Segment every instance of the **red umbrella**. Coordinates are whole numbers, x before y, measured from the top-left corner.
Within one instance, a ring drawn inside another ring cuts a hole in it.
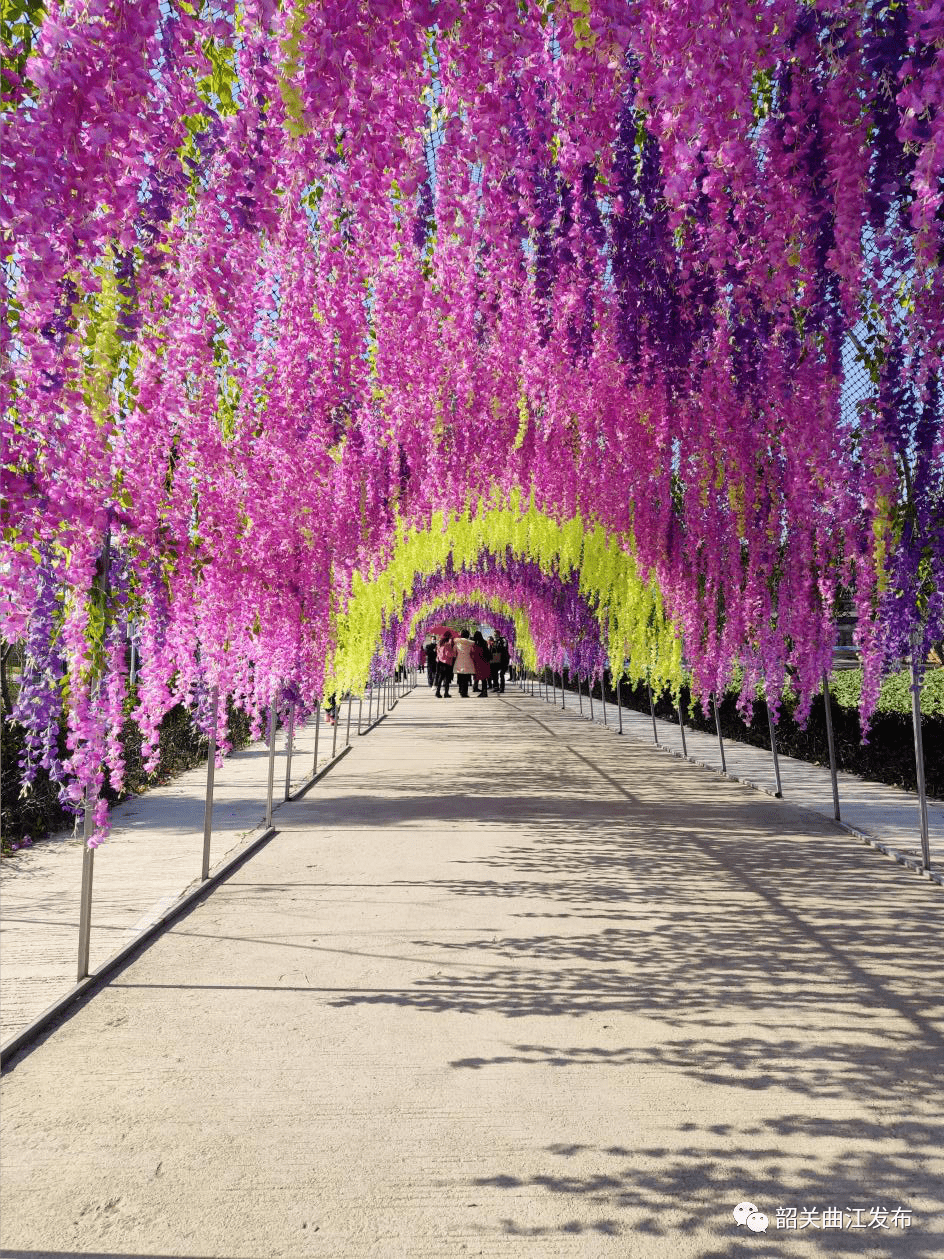
[[[427,628],[425,634],[440,636],[447,633],[451,635],[455,635],[455,631],[450,626],[441,624]]]

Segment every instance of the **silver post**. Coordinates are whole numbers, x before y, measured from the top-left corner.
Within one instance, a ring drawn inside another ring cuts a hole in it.
[[[201,873],[201,880],[208,880],[209,873],[213,806],[219,696],[219,687],[215,684],[211,691],[211,703],[212,716],[208,740],[208,758],[205,805],[204,838]]]
[[[87,788],[84,802],[83,838],[84,842],[80,897],[80,907],[77,976],[79,982],[89,974],[91,916],[94,864],[94,850],[88,846],[94,831],[94,811],[95,803]],[[110,589],[111,536],[110,528],[105,531],[101,556],[103,605],[103,642],[107,626]],[[98,701],[101,679],[99,675],[94,682],[93,699]]]
[[[348,707],[346,731],[346,736],[345,747],[350,746],[351,711],[352,707],[352,695],[349,691],[348,696]]]
[[[687,758],[687,747],[685,729],[682,710],[680,697],[677,705],[680,727],[680,731],[683,755]]]
[[[359,698],[358,721],[357,728],[357,732],[359,736],[362,734],[362,715],[363,697],[362,694]]]
[[[561,690],[562,710],[566,712],[566,693],[564,675],[564,671],[562,668],[561,673]]]
[[[284,800],[289,801],[291,788],[291,773],[293,754],[294,728],[295,720],[295,702],[290,702],[288,725],[286,733],[286,768],[285,777]]]
[[[268,741],[268,774],[265,824],[266,828],[272,828],[272,817],[275,761],[276,708],[274,699],[270,706]]]
[[[621,694],[622,674],[617,681],[616,692],[616,702],[618,711],[619,733],[623,734]]]
[[[338,727],[339,706],[337,705],[336,693],[333,693],[332,698],[333,727],[332,750],[332,761],[336,754],[336,750]]]
[[[775,727],[769,705],[765,700],[767,710],[769,731],[770,735],[772,756],[775,775],[776,789],[776,798],[782,798],[782,786],[777,747]]]
[[[556,678],[555,673],[552,666],[551,673],[552,695],[552,701],[556,708]]]
[[[86,789],[83,836],[84,845],[81,882],[77,980],[82,981],[89,973],[90,937],[92,894],[94,863],[94,849],[89,848],[88,842],[94,832],[94,805],[90,793]]]
[[[318,765],[318,751],[320,728],[321,701],[319,698],[316,707],[315,742],[314,747],[313,774],[317,773]]]
[[[912,708],[918,793],[921,840],[924,870],[929,872],[931,863],[927,803],[925,780],[923,746],[921,723],[921,702],[919,669],[913,651],[911,656],[912,700]]]
[[[136,641],[132,638],[130,644],[130,666],[129,685],[134,686],[137,680],[138,668],[138,655]]]
[[[650,707],[651,720],[653,733],[653,742],[658,745],[658,737],[653,696],[649,680],[647,678],[647,689]]]
[[[823,693],[832,788],[834,812],[834,817],[838,822],[840,819],[840,807],[838,785],[837,767],[831,709],[831,700],[828,677],[824,671],[823,680]]]
[[[712,700],[714,711],[716,728],[721,758],[721,763],[722,773],[726,773],[726,763],[720,723],[719,711],[716,696],[712,693]]]
[[[576,682],[580,714],[582,717],[583,713],[582,694],[580,682],[579,670],[576,677]]]
[[[367,730],[369,731],[372,719],[373,684],[369,680],[367,685],[368,699],[368,707]]]
[[[588,676],[588,693],[590,712],[590,720],[595,721],[594,713],[593,698],[593,681],[592,676]]]
[[[608,726],[606,705],[605,686],[606,685],[605,678],[605,670],[601,677],[601,692],[603,712],[603,723],[605,727]]]

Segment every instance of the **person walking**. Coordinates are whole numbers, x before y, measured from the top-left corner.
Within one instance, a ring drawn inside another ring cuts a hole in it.
[[[498,651],[498,668],[497,675],[498,689],[500,693],[504,693],[505,689],[506,673],[508,669],[510,661],[510,654],[507,642],[501,634],[496,636],[496,643]]]
[[[472,654],[474,645],[473,640],[469,638],[467,629],[462,629],[455,641],[457,655],[454,664],[454,671],[460,697],[468,699],[469,686],[475,669]]]
[[[424,649],[426,664],[428,684],[431,689],[436,684],[437,667],[437,643],[435,639],[432,639],[426,644]]]
[[[449,689],[453,676],[453,665],[457,654],[453,636],[451,631],[447,631],[440,637],[437,654],[436,698],[449,698]]]
[[[499,678],[501,655],[496,636],[490,636],[488,643],[488,647],[490,674],[490,681],[493,692],[497,693],[499,689]]]
[[[481,688],[480,693],[481,698],[486,698],[488,693],[488,685],[490,674],[489,650],[481,631],[476,631],[473,637],[472,657],[475,677]]]

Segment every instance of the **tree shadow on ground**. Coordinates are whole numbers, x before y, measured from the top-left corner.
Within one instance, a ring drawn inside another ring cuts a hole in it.
[[[889,1153],[885,1129],[853,1122],[823,1123],[802,1116],[745,1125],[680,1126],[681,1146],[635,1147],[629,1133],[626,1144],[606,1148],[562,1141],[535,1153],[530,1172],[499,1171],[472,1181],[477,1190],[494,1191],[488,1205],[498,1212],[499,1229],[508,1236],[546,1237],[593,1231],[656,1240],[672,1235],[678,1249],[670,1254],[712,1257],[769,1256],[933,1256],[939,1253],[944,1196],[940,1174],[940,1149],[931,1130],[918,1125],[899,1135],[909,1148]],[[769,1218],[767,1230],[757,1235],[737,1224],[732,1213],[736,1202],[751,1201]],[[798,1225],[805,1209],[814,1214],[805,1229],[787,1227],[781,1208],[794,1209]],[[807,1148],[783,1148],[784,1131],[808,1138]],[[842,1227],[824,1227],[824,1214],[832,1207],[841,1211]],[[523,1224],[518,1218],[526,1202],[530,1221],[545,1215],[548,1224]],[[871,1224],[873,1207],[885,1212],[886,1227]],[[911,1224],[893,1220],[898,1208],[911,1213]],[[662,1249],[642,1251],[637,1241],[633,1254],[660,1254]],[[567,1202],[562,1212],[556,1198]]]

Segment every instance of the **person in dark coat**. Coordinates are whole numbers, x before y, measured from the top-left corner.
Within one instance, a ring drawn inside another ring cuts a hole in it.
[[[436,684],[437,667],[437,642],[433,640],[426,644],[424,649],[426,662],[428,684],[431,689]]]

